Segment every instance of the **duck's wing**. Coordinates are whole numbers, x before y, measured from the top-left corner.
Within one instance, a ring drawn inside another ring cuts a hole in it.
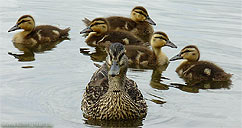
[[[84,112],[87,112],[90,111],[85,109],[91,108],[97,102],[99,98],[107,92],[108,88],[107,70],[107,68],[106,64],[103,64],[93,75],[90,81],[86,87],[86,89],[83,95],[83,98],[81,108]]]
[[[144,115],[147,111],[147,105],[143,96],[140,90],[139,90],[137,85],[136,82],[126,77],[126,81],[125,86],[126,91],[131,98],[139,107],[140,113],[144,113]]]

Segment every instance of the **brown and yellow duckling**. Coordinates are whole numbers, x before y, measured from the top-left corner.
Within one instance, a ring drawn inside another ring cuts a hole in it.
[[[138,46],[128,45],[125,47],[127,51],[126,54],[128,56],[130,65],[139,65],[144,68],[151,68],[149,67],[155,68],[156,66],[160,66],[168,64],[169,62],[168,58],[165,53],[162,52],[161,48],[165,46],[168,46],[172,48],[177,48],[177,46],[169,40],[168,35],[163,32],[155,32],[152,37],[150,41],[152,49],[152,51],[150,48],[142,46]]]
[[[18,20],[15,26],[14,26],[7,32],[11,32],[19,29],[23,29],[25,30],[14,35],[13,40],[14,43],[30,44],[45,43],[54,42],[56,41],[68,39],[69,38],[67,38],[69,34],[68,33],[70,30],[70,28],[63,29],[63,30],[53,26],[49,25],[45,25],[35,26],[35,21],[33,17],[29,15],[22,15]]]
[[[230,79],[232,75],[225,72],[224,71],[223,69],[212,63],[208,61],[199,61],[200,55],[200,53],[198,49],[195,45],[189,45],[185,47],[184,47],[179,54],[171,58],[170,61],[172,61],[180,59],[186,59],[177,67],[176,71],[180,77],[184,78],[185,80],[198,81],[211,81],[209,80],[216,81],[230,81]]]
[[[92,21],[91,22],[89,26],[81,31],[80,34],[86,33],[90,33],[87,38],[86,41],[86,43],[90,46],[106,46],[111,43],[118,42],[119,42],[125,45],[127,44],[138,45],[145,44],[144,42],[131,33],[126,31],[118,31],[110,30],[109,28],[109,24],[105,18],[97,18]]]
[[[149,42],[152,35],[154,31],[152,25],[156,25],[156,24],[149,16],[147,11],[144,7],[140,6],[137,6],[133,8],[131,12],[131,18],[117,16],[113,16],[105,18],[109,23],[110,30],[122,30],[129,31],[141,39],[145,42]],[[86,18],[82,21],[88,26],[89,26],[91,21]]]
[[[108,54],[105,64],[95,72],[87,86],[83,96],[81,108],[84,114],[84,117],[88,119],[109,120],[120,120],[137,119],[141,119],[145,117],[147,113],[147,106],[145,101],[139,89],[134,81],[126,77],[126,74],[128,66],[128,59],[125,53],[125,48],[122,44],[118,43],[114,43],[109,47]]]

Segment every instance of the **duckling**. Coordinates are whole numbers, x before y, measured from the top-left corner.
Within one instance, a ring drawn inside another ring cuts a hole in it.
[[[90,33],[87,38],[85,42],[90,46],[105,46],[108,44],[115,42],[120,42],[123,44],[131,44],[136,45],[145,44],[144,42],[129,32],[125,31],[114,31],[109,29],[109,25],[106,19],[104,18],[96,18],[91,22],[89,26],[81,31],[80,34],[86,33]]]
[[[199,61],[200,55],[199,49],[194,45],[189,45],[185,47],[184,47],[179,54],[171,58],[170,61],[172,61],[180,59],[186,59],[177,67],[176,71],[180,77],[181,77],[187,80],[196,81],[207,81],[205,80],[211,81],[209,80],[216,81],[229,81],[232,75],[233,74],[231,74],[224,72],[224,70],[213,63],[212,63],[208,61]]]
[[[172,48],[177,48],[177,46],[169,40],[169,39],[166,33],[162,32],[155,32],[152,36],[151,40],[150,41],[152,49],[152,51],[150,48],[142,46],[138,46],[128,45],[125,47],[127,51],[126,54],[128,56],[130,65],[139,65],[144,68],[150,68],[150,67],[154,68],[158,66],[166,65],[169,63],[168,58],[162,51],[161,48],[165,46],[168,46]]]
[[[149,42],[154,30],[152,26],[157,24],[149,17],[147,10],[143,7],[141,6],[137,6],[133,8],[131,12],[131,18],[122,17],[118,16],[113,16],[105,18],[109,23],[110,29],[113,30],[122,30],[129,31],[141,39],[145,42]],[[89,26],[91,21],[86,18],[82,21],[88,26]]]
[[[81,109],[84,113],[84,117],[88,119],[109,120],[120,120],[137,119],[141,119],[145,117],[147,113],[147,106],[145,101],[139,89],[134,81],[126,77],[126,74],[128,66],[128,59],[125,53],[125,48],[122,44],[118,43],[114,43],[109,47],[108,54],[105,64],[95,72],[87,86],[83,96],[82,102]]]
[[[13,38],[13,42],[15,43],[32,44],[34,45],[38,43],[47,43],[60,40],[67,39],[68,33],[70,30],[70,28],[63,29],[63,30],[53,26],[47,25],[45,25],[35,26],[35,21],[33,17],[29,15],[22,15],[18,20],[15,26],[14,26],[7,32],[11,32],[20,29],[24,29],[24,31],[17,33]]]

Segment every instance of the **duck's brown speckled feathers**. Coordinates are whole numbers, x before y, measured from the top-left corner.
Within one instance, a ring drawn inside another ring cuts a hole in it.
[[[81,108],[84,113],[84,117],[88,119],[109,120],[120,120],[137,119],[141,119],[145,117],[147,113],[147,106],[145,101],[135,82],[133,80],[126,78],[127,66],[127,58],[124,53],[125,52],[124,47],[120,49],[116,47],[116,51],[114,50],[108,53],[109,55],[105,64],[95,72],[87,86],[83,98]],[[115,72],[119,69],[119,73]],[[117,66],[120,68],[113,68]],[[110,46],[110,47],[116,44],[116,43]],[[122,44],[117,44],[120,45]]]

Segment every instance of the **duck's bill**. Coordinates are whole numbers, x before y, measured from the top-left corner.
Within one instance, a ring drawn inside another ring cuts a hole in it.
[[[147,16],[146,20],[149,24],[153,25],[156,25],[156,23],[148,16]]]
[[[175,61],[176,60],[183,59],[183,57],[179,54],[175,56],[170,59],[170,61]]]
[[[81,31],[80,34],[87,33],[89,33],[93,31],[90,27],[90,26],[86,28]]]
[[[177,48],[177,46],[169,40],[167,40],[165,46],[168,46],[172,48]]]
[[[8,32],[14,31],[20,29],[20,27],[18,27],[17,23],[16,25],[9,29]]]
[[[120,68],[116,61],[113,61],[113,62],[109,71],[108,74],[113,77],[119,75],[120,69]]]

